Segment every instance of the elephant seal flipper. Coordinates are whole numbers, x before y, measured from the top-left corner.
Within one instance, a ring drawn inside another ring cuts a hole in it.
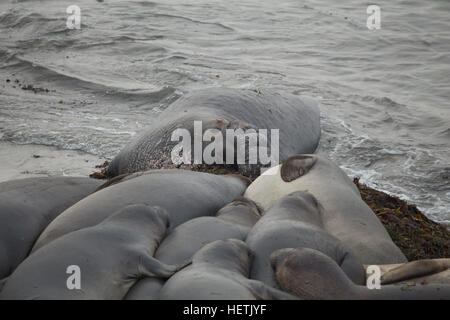
[[[409,262],[401,265],[395,268],[390,270],[382,275],[381,280],[381,284],[389,284],[406,280],[411,279],[427,276],[433,274],[439,273],[446,270],[450,268],[450,259],[449,258],[445,259],[426,259]]]
[[[5,278],[1,279],[0,280],[0,292],[1,292],[5,284],[8,279],[8,277]]]
[[[306,174],[314,165],[317,159],[311,156],[305,155],[295,155],[285,160],[282,165],[280,173],[282,180],[286,182],[290,182],[295,180]]]
[[[142,256],[139,270],[141,274],[147,277],[156,277],[166,279],[171,277],[175,273],[192,263],[191,259],[179,265],[172,265],[166,264],[150,256]]]

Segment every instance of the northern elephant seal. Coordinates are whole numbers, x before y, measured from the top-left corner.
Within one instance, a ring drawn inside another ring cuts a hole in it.
[[[279,165],[268,170],[254,181],[246,190],[245,197],[249,198],[261,205],[265,210],[282,197],[295,191],[306,191],[313,194],[324,210],[322,216],[324,227],[328,232],[337,238],[359,258],[363,264],[383,264],[402,263],[407,261],[405,257],[400,250],[393,242],[386,230],[373,212],[362,200],[358,190],[348,176],[336,165],[329,160],[319,155],[305,155],[292,156]]]
[[[366,286],[356,285],[347,277],[343,271],[335,261],[326,255],[318,251],[307,248],[286,248],[273,252],[270,259],[274,270],[277,281],[281,289],[302,299],[316,300],[321,299],[366,300],[376,299],[387,300],[406,300],[410,299],[414,300],[431,299],[450,299],[450,286],[446,285],[381,285],[381,289],[368,289]]]
[[[39,235],[52,220],[67,208],[93,192],[101,183],[97,180],[87,178],[69,177],[40,177],[16,180],[0,183],[0,279],[9,275],[26,257]]]
[[[216,217],[201,217],[189,220],[178,226],[167,235],[155,253],[155,257],[165,263],[172,264],[178,264],[190,258],[200,249],[207,244],[219,240],[224,240],[232,238],[241,240],[245,240],[250,229],[247,224],[252,222],[254,218],[259,218],[256,205],[251,201],[244,198],[239,198],[217,211]]]
[[[271,208],[265,212],[264,216],[258,221],[248,234],[246,242],[254,254],[254,259],[251,270],[250,277],[261,281],[276,288],[276,283],[270,263],[270,254],[277,249],[296,247],[306,247],[318,250],[331,257],[338,262],[353,281],[360,284],[364,283],[365,277],[363,266],[351,251],[345,248],[339,240],[331,235],[322,228],[322,212],[313,196],[305,192],[295,192],[282,198],[273,204]]]
[[[223,206],[242,194],[247,184],[244,179],[234,176],[221,176],[185,170],[169,169],[171,170],[153,170],[132,175],[123,179],[118,183],[107,187],[94,193],[66,210],[46,228],[37,241],[33,249],[34,250],[66,233],[97,224],[113,213],[119,208],[129,204],[144,203],[149,205],[162,207],[168,210],[171,229],[182,223],[195,217],[213,215]]]
[[[219,240],[224,240],[232,238],[241,240],[245,239],[249,231],[249,228],[220,219],[216,217],[199,217],[185,222],[177,227],[169,233],[155,253],[155,257],[165,263],[172,264],[180,263],[190,258],[200,249],[207,244]]]
[[[262,211],[256,203],[251,200],[244,197],[239,197],[232,202],[228,204],[217,212],[216,216],[220,219],[244,226],[249,227],[253,227],[256,222],[261,218]]]
[[[423,259],[409,262],[402,264],[378,265],[381,272],[381,284],[390,284],[402,282],[409,282],[414,281],[418,283],[422,282],[425,283],[446,284],[450,285],[450,258],[442,258],[440,259]]]
[[[1,299],[122,299],[133,284],[140,278],[144,276],[153,276],[167,278],[177,271],[178,267],[166,265],[153,258],[153,254],[166,232],[169,222],[168,214],[164,209],[157,207],[150,207],[143,205],[131,205],[120,210],[96,226],[72,232],[59,238],[33,253],[23,262],[18,267],[8,279],[0,295]],[[80,289],[69,290],[67,286],[67,280],[69,276],[66,271],[69,266],[77,266],[80,271]]]
[[[172,133],[177,129],[186,129],[192,138],[191,164],[195,153],[194,136],[194,121],[201,121],[203,125],[203,131],[210,129],[216,129],[222,132],[223,142],[227,141],[223,135],[225,129],[255,129],[267,129],[269,134],[271,129],[279,129],[279,158],[284,159],[291,155],[299,153],[314,153],[320,138],[320,113],[316,102],[309,98],[277,93],[270,90],[255,91],[223,88],[210,88],[196,91],[187,94],[172,104],[158,116],[151,128],[122,149],[107,168],[107,174],[112,177],[125,173],[140,171],[156,168],[174,167],[171,154],[178,142],[171,141]],[[247,170],[246,164],[239,164],[239,170]],[[206,144],[201,142],[200,148],[204,151]],[[269,147],[258,142],[260,148]],[[225,149],[223,155],[227,154]],[[236,162],[226,164],[236,164]]]
[[[164,239],[155,254],[155,257],[162,262],[170,264],[178,264],[190,258],[200,249],[207,244],[219,240],[224,240],[233,238],[242,240],[245,239],[251,226],[259,219],[260,215],[259,210],[256,204],[250,200],[238,196],[237,199],[223,207],[217,212],[216,217],[201,217],[190,220],[180,225],[171,231]],[[160,289],[164,284],[163,280],[155,278],[145,278],[136,283],[127,295],[126,299],[141,300],[141,299],[150,300],[156,299]]]
[[[269,287],[258,281],[247,279],[252,258],[251,252],[244,242],[236,239],[230,239],[228,240],[219,240],[211,243],[205,246],[194,255],[191,265],[173,275],[165,284],[160,292],[160,299],[185,300],[213,300],[217,299],[228,300],[282,299],[295,299],[294,297],[279,290]]]

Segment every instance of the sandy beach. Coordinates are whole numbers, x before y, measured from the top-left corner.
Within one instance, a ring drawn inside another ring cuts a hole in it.
[[[71,150],[64,150],[53,147],[41,145],[19,145],[6,142],[0,142],[0,182],[16,179],[45,176],[82,176],[87,177],[96,170],[95,166],[102,163],[106,160],[81,151]]]

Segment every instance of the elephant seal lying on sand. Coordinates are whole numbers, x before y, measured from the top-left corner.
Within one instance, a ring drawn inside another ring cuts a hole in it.
[[[265,285],[261,282],[248,279],[249,270],[252,258],[250,250],[244,242],[234,239],[227,240],[219,240],[205,246],[194,255],[191,265],[178,272],[169,279],[161,290],[160,295],[160,299],[182,300],[213,300],[217,299],[230,300],[280,299],[295,299],[295,297],[278,290]]]
[[[443,258],[439,259],[425,259],[413,261],[402,264],[378,265],[381,272],[381,284],[392,284],[402,282],[409,282],[413,281],[417,283],[438,284],[445,284],[450,285],[450,258]]]
[[[29,256],[15,271],[8,279],[0,295],[1,299],[122,299],[133,284],[142,276],[153,276],[167,278],[177,271],[178,267],[166,265],[151,257],[165,234],[169,222],[167,212],[161,208],[142,205],[131,205],[120,210],[96,226],[72,232],[52,242]],[[67,286],[67,280],[69,276],[66,272],[67,268],[73,265],[78,266],[80,270],[81,288],[69,290]]]
[[[256,205],[249,200],[243,198],[240,200],[234,201],[218,211],[219,216],[213,217],[201,217],[190,220],[178,226],[170,232],[161,244],[155,254],[155,257],[165,263],[172,264],[178,264],[190,258],[200,249],[207,244],[219,240],[224,240],[232,238],[241,240],[245,240],[250,229],[249,227],[235,222],[238,216],[241,218],[242,223],[248,223],[248,218],[258,217],[254,212]],[[230,216],[233,220],[229,221]]]
[[[107,169],[108,176],[112,177],[125,173],[140,171],[157,168],[166,168],[175,167],[170,154],[179,141],[171,141],[172,134],[176,129],[183,128],[189,131],[192,144],[190,161],[194,160],[194,121],[202,121],[202,130],[200,140],[207,129],[216,129],[222,132],[224,147],[226,139],[223,134],[226,129],[267,129],[270,136],[270,129],[279,129],[279,158],[282,160],[291,155],[299,153],[313,153],[318,145],[320,137],[320,113],[316,103],[310,99],[287,94],[282,95],[268,90],[257,92],[246,90],[219,88],[211,88],[187,94],[172,104],[156,118],[151,127],[139,137],[124,147],[121,151],[113,160]],[[248,170],[248,165],[238,165],[241,173]],[[200,142],[201,152],[208,144]]]
[[[323,209],[321,215],[324,227],[329,233],[337,238],[352,252],[356,255],[363,264],[383,264],[402,263],[407,261],[400,249],[396,246],[379,220],[369,207],[362,200],[359,191],[347,175],[336,165],[324,157],[317,155],[296,155],[287,159],[280,165],[268,170],[254,181],[247,189],[245,193],[246,197],[256,202],[266,210],[276,201],[286,195],[296,191],[306,191],[313,194]]]
[[[178,226],[167,235],[159,247],[155,254],[155,258],[165,263],[172,264],[182,263],[191,257],[206,244],[219,240],[224,240],[232,238],[243,240],[245,239],[250,229],[260,217],[260,213],[256,204],[252,201],[242,197],[240,197],[219,210],[215,217],[201,217],[190,220]],[[155,278],[145,278],[136,283],[130,290],[125,299],[136,300],[155,300],[164,284],[163,280]]]
[[[320,252],[312,249],[304,248],[290,249],[286,248],[274,252],[271,256],[271,261],[276,277],[278,283],[281,289],[302,299],[325,299],[366,300],[378,299],[387,300],[395,300],[450,299],[450,286],[436,284],[407,286],[409,285],[381,285],[381,289],[369,289],[365,286],[355,285],[345,274],[336,262],[332,259]]]
[[[232,202],[227,205],[219,210],[216,215],[218,218],[237,224],[251,228],[260,218],[262,214],[262,211],[255,202],[244,197],[239,197]]]
[[[344,269],[346,274],[356,283],[363,284],[365,280],[365,275],[363,266],[351,251],[347,250],[340,241],[331,235],[322,228],[321,212],[316,201],[312,195],[304,192],[297,192],[286,196],[275,202],[272,206],[256,224],[251,230],[247,237],[246,242],[254,254],[254,259],[251,270],[250,277],[253,279],[259,280],[270,286],[276,287],[276,283],[270,263],[269,257],[272,252],[278,249],[296,247],[306,247],[318,250],[329,256],[335,261]]]
[[[8,276],[26,257],[42,230],[57,216],[67,208],[93,192],[102,183],[97,180],[87,178],[65,177],[41,177],[16,180],[0,183],[0,279]]]
[[[144,203],[150,205],[164,207],[168,212],[171,229],[188,220],[202,216],[214,215],[220,208],[242,194],[247,186],[247,182],[238,176],[221,176],[185,170],[170,169],[172,170],[155,170],[134,174],[124,178],[118,183],[98,191],[66,210],[46,228],[37,241],[32,251],[67,233],[98,224],[112,214],[119,208],[131,204]]]

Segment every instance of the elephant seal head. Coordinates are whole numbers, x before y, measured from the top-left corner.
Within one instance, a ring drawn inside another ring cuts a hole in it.
[[[280,172],[282,180],[285,182],[290,182],[295,180],[299,178],[308,173],[309,170],[313,167],[317,160],[317,158],[313,155],[296,155],[287,159],[282,163]]]

